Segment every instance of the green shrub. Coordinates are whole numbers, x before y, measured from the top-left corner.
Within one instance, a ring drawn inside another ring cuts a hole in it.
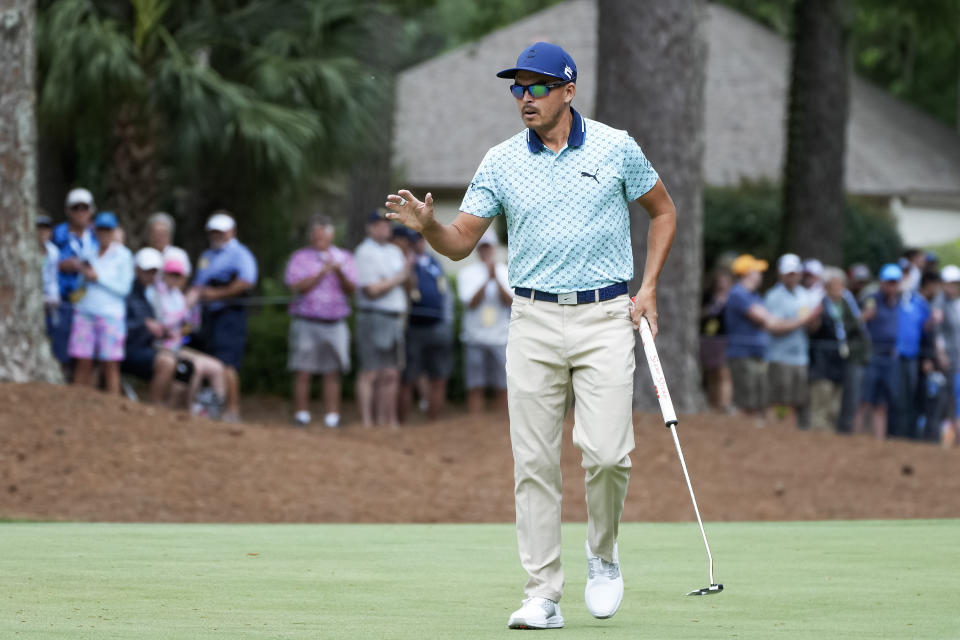
[[[704,264],[710,269],[724,253],[749,253],[771,262],[775,260],[782,209],[782,192],[778,185],[767,183],[745,183],[735,188],[709,187],[704,190]],[[893,217],[887,208],[874,200],[851,196],[847,201],[844,243],[844,266],[857,262],[865,262],[875,271],[883,264],[897,258],[902,250],[902,243]]]

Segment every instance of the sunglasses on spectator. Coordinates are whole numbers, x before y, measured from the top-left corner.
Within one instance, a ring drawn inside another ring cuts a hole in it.
[[[90,210],[90,205],[83,203],[79,203],[70,206],[69,208],[71,211]]]
[[[569,83],[565,81],[560,81],[548,84],[544,83],[540,83],[528,85],[513,84],[509,87],[512,94],[516,99],[522,99],[526,90],[533,99],[545,97],[551,90]]]

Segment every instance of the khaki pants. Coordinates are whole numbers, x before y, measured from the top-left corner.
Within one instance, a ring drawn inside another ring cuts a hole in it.
[[[561,479],[560,464],[563,420],[572,395],[575,399],[573,442],[582,452],[588,516],[587,537],[592,551],[609,562],[612,558],[631,468],[628,453],[634,448],[632,408],[635,339],[627,295],[599,303],[570,306],[515,297],[511,312],[506,363],[511,440],[515,464],[515,494],[518,542],[521,564],[530,576],[525,588],[526,595],[560,600],[564,582],[561,564]]]

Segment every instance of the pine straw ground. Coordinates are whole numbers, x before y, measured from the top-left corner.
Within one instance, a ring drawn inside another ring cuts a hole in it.
[[[446,419],[430,424],[419,419],[399,430],[363,429],[354,422],[336,431],[317,426],[301,430],[288,426],[289,407],[279,399],[257,398],[245,404],[246,424],[224,424],[107,396],[91,390],[39,384],[0,384],[0,519],[173,522],[508,522],[513,520],[512,465],[506,417],[493,414],[473,418],[451,410]],[[960,450],[946,451],[930,445],[797,431],[780,427],[757,428],[735,417],[708,414],[682,417],[678,431],[705,521],[960,517]],[[688,521],[693,515],[672,440],[657,414],[636,414],[637,445],[624,521]],[[585,520],[584,492],[578,454],[571,442],[568,421],[564,446],[564,518],[569,521]]]

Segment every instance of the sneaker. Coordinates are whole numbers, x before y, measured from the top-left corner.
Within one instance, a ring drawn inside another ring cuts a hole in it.
[[[540,597],[533,597],[523,600],[523,606],[511,615],[508,622],[508,627],[512,629],[539,629],[562,628],[564,623],[559,606],[556,601]]]
[[[294,416],[293,422],[295,426],[308,426],[311,420],[311,416],[309,412],[305,411],[297,411]]]
[[[326,414],[324,418],[324,423],[327,428],[338,428],[340,425],[340,415],[337,413],[331,413]]]
[[[588,577],[585,590],[585,600],[588,611],[595,617],[603,619],[612,617],[618,609],[622,600],[624,589],[624,585],[619,566],[617,546],[615,544],[613,562],[608,562],[593,554],[587,541],[585,546],[588,560]]]

